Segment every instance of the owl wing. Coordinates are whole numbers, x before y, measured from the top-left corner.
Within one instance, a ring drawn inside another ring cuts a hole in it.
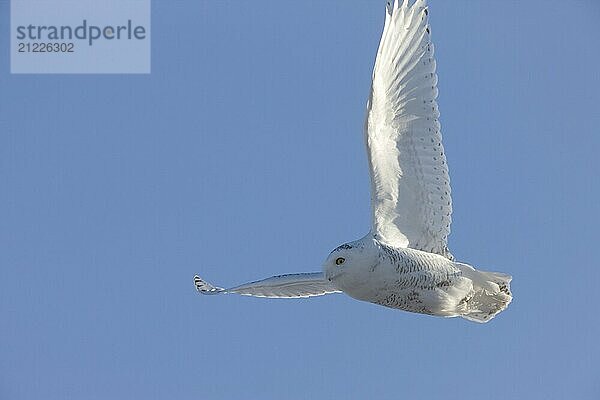
[[[273,298],[301,298],[317,296],[340,292],[324,277],[323,273],[299,273],[274,276],[266,279],[247,283],[242,285],[227,289],[214,286],[204,280],[197,275],[194,278],[194,283],[197,290],[202,294],[221,294],[232,293],[249,296]]]
[[[372,232],[379,241],[398,247],[407,247],[439,254],[451,258],[447,245],[447,237],[450,232],[452,206],[448,170],[440,133],[439,114],[436,99],[438,93],[434,48],[430,38],[426,0],[417,0],[411,7],[406,0],[401,3],[388,4],[384,27],[375,62],[365,124],[365,139],[370,169],[372,199]]]

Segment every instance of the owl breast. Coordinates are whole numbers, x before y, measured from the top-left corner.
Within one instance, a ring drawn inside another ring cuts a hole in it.
[[[365,265],[359,271],[355,271],[357,276],[344,292],[357,299],[370,302],[387,307],[418,313],[434,315],[445,315],[446,310],[455,310],[457,302],[466,297],[471,290],[470,281],[462,276],[461,271],[448,259],[438,255],[411,249],[400,249],[380,244],[380,250],[376,262],[371,265]]]

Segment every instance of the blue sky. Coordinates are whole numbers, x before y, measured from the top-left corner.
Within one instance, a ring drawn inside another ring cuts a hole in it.
[[[592,399],[600,396],[598,377],[600,318],[597,311],[599,195],[598,175],[600,80],[599,67],[600,5],[594,1],[489,2],[430,0],[430,19],[438,67],[442,131],[451,174],[454,208],[450,247],[457,258],[482,268],[512,273],[514,300],[508,310],[485,326],[458,319],[442,319],[390,310],[339,295],[303,300],[270,300],[229,296],[202,298],[193,289],[194,272],[224,286],[281,273],[318,270],[331,248],[364,235],[369,229],[369,182],[361,131],[373,60],[383,24],[384,1],[279,2],[153,1],[151,75],[9,75],[9,40],[0,40],[0,277],[0,397],[8,399],[119,399],[142,398],[215,399],[397,398]],[[0,32],[8,38],[9,2],[0,0]]]

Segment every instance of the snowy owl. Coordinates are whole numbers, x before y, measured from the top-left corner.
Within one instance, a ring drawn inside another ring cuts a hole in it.
[[[343,244],[333,250],[324,262],[321,272],[280,275],[226,289],[211,285],[198,276],[194,277],[195,288],[202,294],[234,293],[243,295],[274,298],[302,298],[342,292],[356,299],[410,312],[446,317],[461,317],[478,322],[487,322],[508,306],[512,298],[509,285],[512,277],[501,273],[480,271],[466,264],[455,261],[447,246],[452,210],[448,170],[441,138],[438,107],[436,101],[438,91],[434,47],[431,41],[426,0],[416,0],[411,6],[407,0],[387,2],[385,22],[375,61],[364,129],[371,181],[372,226],[370,232],[361,239]]]

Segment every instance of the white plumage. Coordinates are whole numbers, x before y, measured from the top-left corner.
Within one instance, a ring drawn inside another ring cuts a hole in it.
[[[356,299],[406,311],[446,317],[460,316],[478,322],[486,322],[506,308],[512,299],[509,285],[512,277],[501,273],[480,271],[466,264],[456,262],[448,249],[447,240],[450,230],[452,208],[448,170],[441,138],[437,97],[437,79],[433,45],[430,38],[426,0],[417,0],[411,5],[405,0],[401,4],[397,1],[387,5],[384,27],[375,62],[364,130],[371,178],[372,228],[362,239],[344,244],[333,250],[323,265],[323,272],[282,275],[228,289],[218,288],[195,276],[195,287],[202,294],[234,293],[253,296],[286,298],[307,297],[343,292]]]
[[[425,2],[420,0],[409,8],[406,0],[402,6],[397,2],[387,9],[384,28],[377,55],[372,80],[372,88],[368,103],[365,127],[365,138],[370,166],[372,188],[373,234],[385,242],[400,247],[406,247],[447,255],[447,237],[449,233],[452,211],[448,170],[440,133],[439,114],[436,99],[438,92],[436,86],[435,62],[427,22]]]
[[[194,279],[195,286],[201,293],[206,294],[233,293],[257,297],[276,298],[304,298],[340,292],[341,291],[332,286],[330,282],[324,279],[322,273],[297,273],[274,276],[263,280],[247,283],[242,285],[227,289],[216,287],[206,282],[196,275]]]

